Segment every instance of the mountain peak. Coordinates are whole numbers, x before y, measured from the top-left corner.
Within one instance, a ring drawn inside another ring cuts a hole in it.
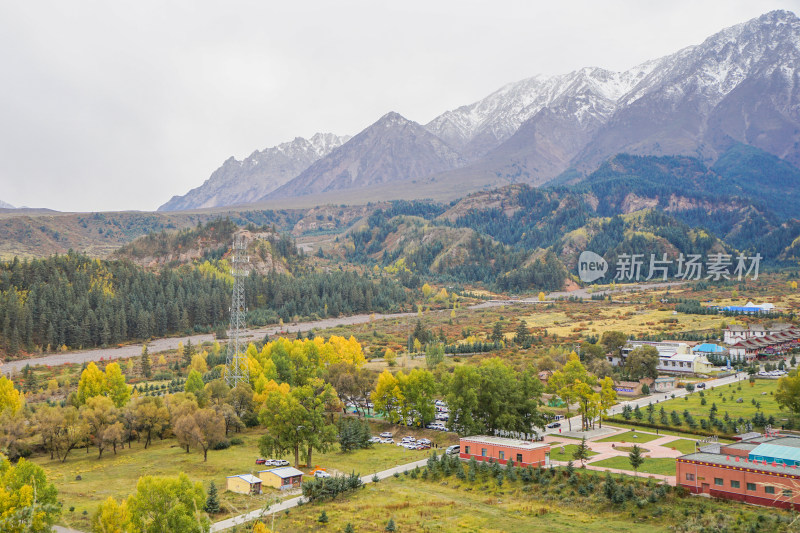
[[[256,150],[248,157],[240,161],[231,156],[199,187],[193,189],[183,196],[175,196],[159,208],[160,211],[174,211],[249,203],[255,201],[289,181],[322,157],[328,154],[349,140],[350,136],[340,136],[330,133],[317,133],[309,139],[298,137],[290,141],[260,151]]]
[[[309,167],[294,179],[267,195],[264,199],[314,194],[343,189],[354,189],[379,185],[396,181],[421,178],[462,166],[464,162],[459,154],[444,142],[417,123],[409,120],[395,112],[389,112],[339,148]]]
[[[380,125],[385,127],[396,126],[404,126],[413,122],[407,119],[398,113],[393,111],[391,111],[383,116],[377,121],[372,125],[376,126]]]

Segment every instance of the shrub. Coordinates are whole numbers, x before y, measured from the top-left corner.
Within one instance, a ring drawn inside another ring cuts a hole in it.
[[[229,448],[231,445],[231,441],[226,439],[223,440],[218,442],[213,445],[212,449],[215,450],[221,450]]]

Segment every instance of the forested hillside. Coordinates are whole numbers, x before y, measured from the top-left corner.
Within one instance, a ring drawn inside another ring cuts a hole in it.
[[[125,260],[98,260],[71,252],[67,255],[27,261],[14,260],[0,265],[0,351],[12,355],[24,352],[53,350],[59,347],[80,348],[115,345],[124,341],[227,327],[231,294],[230,276],[216,264],[185,265],[152,272]],[[274,271],[264,274],[253,271],[247,281],[248,323],[264,324],[310,316],[322,317],[373,311],[394,311],[409,300],[404,287],[387,278],[376,282],[364,276],[337,271],[294,276]]]

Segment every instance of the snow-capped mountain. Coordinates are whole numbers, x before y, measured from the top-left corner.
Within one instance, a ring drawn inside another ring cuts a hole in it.
[[[654,69],[619,100],[619,109],[575,159],[575,163],[586,170],[615,153],[699,155],[711,161],[734,142],[749,144],[800,166],[800,19],[791,12],[775,11],[717,33],[699,45],[687,48],[657,61]]]
[[[5,209],[14,209],[16,208],[12,205],[0,200],[0,208]]]
[[[447,113],[428,124],[429,128],[462,149],[473,165],[447,175],[454,180],[459,173],[494,175],[539,186],[571,167],[590,173],[603,161],[621,152],[645,155],[697,155],[710,162],[735,142],[749,144],[785,159],[796,165],[800,164],[800,82],[800,20],[791,12],[777,11],[719,32],[702,43],[620,73],[593,68],[544,79],[534,78],[507,86],[483,100]]]
[[[621,152],[642,155],[690,155],[710,164],[733,145],[750,145],[800,167],[800,19],[789,11],[775,11],[721,31],[701,43],[619,73],[591,66],[558,76],[537,76],[507,85],[477,102],[446,112],[423,127],[392,112],[344,144],[334,138],[326,152],[297,148],[308,157],[289,157],[275,153],[302,140],[254,154],[243,162],[230,159],[201,187],[162,206],[162,210],[203,207],[348,189],[367,188],[406,179],[416,195],[426,196],[422,178],[442,189],[463,195],[484,187],[519,181],[539,186],[569,170],[572,182]]]
[[[232,157],[225,161],[221,167],[215,171],[205,183],[182,196],[176,196],[160,207],[158,211],[170,211],[233,205],[251,202],[276,189],[298,175],[312,164],[349,140],[350,136],[339,136],[329,133],[318,133],[309,139],[298,137],[292,141],[258,151],[241,161]]]
[[[394,112],[390,112],[346,143],[312,165],[297,177],[265,197],[270,198],[305,195],[343,189],[361,188],[384,184],[394,181],[423,177],[455,168],[464,164],[459,154],[440,139],[415,122],[409,120]]]
[[[476,160],[511,137],[523,123],[543,109],[557,107],[565,101],[572,100],[580,104],[574,109],[578,122],[592,121],[597,118],[605,119],[617,109],[617,102],[648,74],[653,65],[649,62],[626,72],[618,73],[599,68],[584,68],[567,74],[550,77],[537,76],[507,85],[478,102],[444,113],[426,125],[427,129],[463,152],[468,159]]]

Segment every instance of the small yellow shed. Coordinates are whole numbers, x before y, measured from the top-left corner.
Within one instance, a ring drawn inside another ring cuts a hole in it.
[[[258,472],[258,477],[262,480],[264,485],[276,488],[283,490],[298,487],[302,484],[302,480],[303,472],[293,467],[282,467]]]
[[[238,493],[245,494],[260,494],[261,490],[262,480],[257,477],[250,474],[241,474],[227,477],[227,490]]]

